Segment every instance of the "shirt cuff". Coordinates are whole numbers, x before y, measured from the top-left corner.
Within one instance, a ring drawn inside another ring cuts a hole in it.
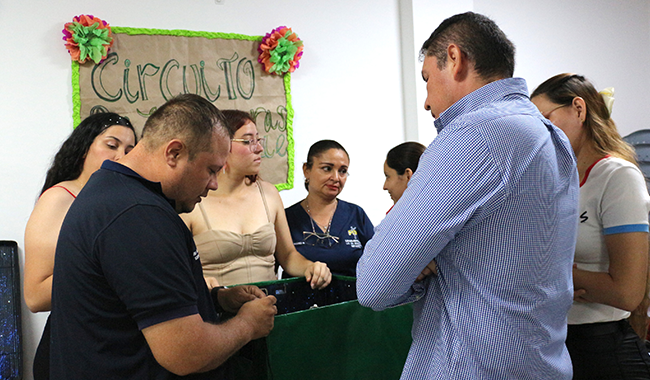
[[[649,232],[649,228],[648,224],[630,224],[628,225],[624,225],[611,227],[603,229],[603,235],[617,234],[619,233],[642,232]]]

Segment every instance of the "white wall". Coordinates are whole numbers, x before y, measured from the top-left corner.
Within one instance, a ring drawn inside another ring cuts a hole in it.
[[[386,152],[404,139],[403,104],[409,104],[408,112],[416,112],[418,141],[428,144],[435,135],[432,120],[423,107],[425,92],[417,59],[417,50],[439,22],[455,13],[473,10],[493,17],[518,47],[516,75],[526,77],[531,90],[548,77],[563,71],[580,72],[592,79],[598,88],[612,86],[617,89],[613,115],[623,134],[646,127],[644,117],[650,101],[645,93],[650,80],[646,64],[650,55],[650,3],[646,0],[585,0],[567,1],[463,0],[454,2],[439,0],[332,0],[325,2],[281,0],[222,0],[220,6],[213,0],[160,0],[156,2],[77,0],[40,0],[20,1],[0,0],[0,47],[4,57],[0,62],[0,134],[4,149],[0,165],[0,239],[17,241],[22,254],[24,228],[52,157],[72,129],[69,55],[63,46],[61,29],[73,16],[83,13],[96,15],[116,26],[225,32],[261,35],[280,25],[290,25],[305,42],[305,52],[300,67],[292,77],[296,155],[295,189],[281,192],[286,206],[305,197],[301,167],[311,143],[324,138],[335,138],[348,149],[351,157],[351,174],[341,198],[361,205],[377,225],[392,202],[381,189],[383,181],[382,165]],[[31,362],[45,316],[32,314],[23,306],[25,379],[31,379]],[[416,70],[402,70],[400,56],[402,40],[411,40],[415,50],[409,60]],[[412,25],[405,25],[404,9],[411,9]],[[412,31],[413,36],[400,36],[400,26],[403,31]]]
[[[622,136],[640,129],[650,128],[650,124],[646,120],[647,111],[650,107],[650,97],[646,94],[650,84],[647,62],[650,58],[650,0],[576,0],[572,1],[554,0],[543,1],[527,0],[522,1],[506,0],[463,0],[455,1],[433,0],[407,0],[412,2],[415,49],[419,48],[440,21],[454,14],[470,10],[486,15],[495,20],[517,47],[515,76],[526,78],[531,92],[546,79],[563,72],[571,72],[585,75],[599,90],[608,87],[615,87],[616,93],[612,115]],[[426,93],[420,74],[421,64],[418,63],[415,77],[417,102],[419,141],[427,144],[435,135],[431,117],[422,111]]]
[[[474,11],[490,16],[497,22],[517,47],[515,75],[526,78],[531,92],[542,82],[552,76],[564,72],[578,73],[587,76],[598,90],[608,87],[614,87],[616,91],[612,115],[623,137],[635,130],[650,128],[647,118],[650,101],[647,91],[650,87],[650,75],[647,70],[650,57],[650,0],[582,0],[564,1],[558,0],[546,1],[474,0]]]
[[[416,67],[415,72],[415,76],[416,90],[414,94],[406,94],[411,96],[415,96],[417,105],[418,141],[427,146],[434,139],[437,133],[433,124],[433,119],[430,113],[424,109],[424,105],[427,93],[425,83],[422,78],[421,72],[422,64],[419,59],[419,51],[423,44],[439,24],[447,18],[455,14],[462,13],[473,10],[473,0],[459,0],[453,1],[437,0],[433,1],[429,0],[413,0],[413,28],[415,47],[414,53],[415,58],[414,62]]]

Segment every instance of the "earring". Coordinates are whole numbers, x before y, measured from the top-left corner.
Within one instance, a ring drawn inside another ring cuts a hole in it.
[[[304,184],[306,185],[304,186],[308,186],[310,182],[308,178],[305,178]]]

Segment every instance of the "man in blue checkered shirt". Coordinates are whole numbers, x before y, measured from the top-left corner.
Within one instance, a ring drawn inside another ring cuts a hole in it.
[[[514,77],[514,46],[493,21],[484,16],[470,12],[446,19],[424,44],[420,52],[424,59],[422,71],[428,94],[425,106],[435,119],[438,135],[422,156],[418,168],[402,197],[376,230],[357,266],[359,303],[377,310],[414,301],[413,342],[401,379],[572,379],[571,361],[565,346],[567,314],[573,298],[572,263],[577,232],[578,178],[574,156],[566,136],[542,116],[529,99],[525,80]],[[438,272],[419,282],[415,279],[435,264]]]

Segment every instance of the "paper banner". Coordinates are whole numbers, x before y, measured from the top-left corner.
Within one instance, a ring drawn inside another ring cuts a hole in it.
[[[265,73],[257,61],[257,49],[261,36],[176,30],[141,29],[118,27],[112,27],[114,42],[107,58],[98,65],[88,61],[84,64],[72,63],[72,70],[74,125],[92,113],[111,111],[130,118],[139,136],[148,116],[173,96],[184,93],[198,94],[209,100],[220,109],[237,109],[249,112],[254,116],[260,136],[266,136],[260,175],[262,179],[275,184],[279,190],[293,188],[294,148],[292,128],[293,113],[290,91],[290,73],[278,76]]]

